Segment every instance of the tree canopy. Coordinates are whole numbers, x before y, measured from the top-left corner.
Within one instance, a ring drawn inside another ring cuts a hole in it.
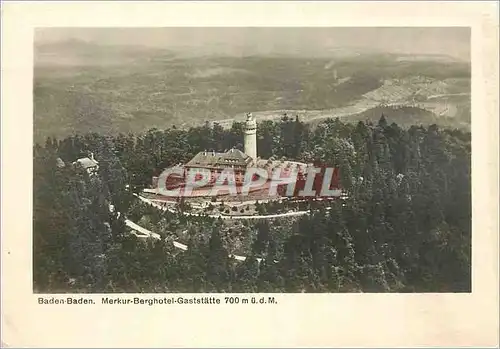
[[[49,137],[44,145],[34,145],[33,279],[35,292],[470,292],[471,286],[471,133],[458,130],[439,129],[436,125],[402,128],[382,117],[377,124],[366,123],[350,124],[331,118],[313,127],[287,115],[277,122],[265,121],[258,125],[258,151],[262,158],[288,158],[307,162],[316,161],[339,168],[341,185],[348,193],[348,199],[335,201],[327,211],[320,203],[312,207],[313,213],[288,224],[266,221],[244,222],[249,248],[247,261],[242,262],[227,257],[235,247],[231,239],[243,228],[233,229],[229,235],[220,233],[225,222],[208,217],[193,218],[154,209],[135,200],[132,194],[151,184],[151,177],[166,167],[187,161],[198,152],[206,149],[223,150],[242,145],[242,125],[237,123],[230,129],[207,125],[186,130],[172,128],[164,130],[152,129],[143,134],[102,135],[95,133],[73,136],[58,140]],[[162,241],[140,239],[127,233],[124,216],[148,227],[162,236]],[[99,174],[91,175],[70,163],[92,151],[99,162]],[[174,248],[171,241],[182,238],[190,248],[186,251]],[[272,207],[259,204],[258,211],[270,211]],[[109,209],[110,203],[116,207],[112,213]],[[62,167],[59,158],[67,165]]]

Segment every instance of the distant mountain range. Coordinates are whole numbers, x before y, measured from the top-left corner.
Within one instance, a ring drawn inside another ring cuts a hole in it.
[[[110,62],[105,60],[106,56],[110,57],[123,58],[122,64],[128,63],[127,56],[134,55],[171,55],[179,58],[224,56],[235,57],[263,56],[270,57],[324,58],[341,59],[352,59],[369,56],[390,59],[394,59],[398,61],[434,61],[456,63],[464,62],[447,55],[431,54],[420,54],[416,55],[393,52],[385,52],[357,47],[332,47],[323,51],[311,53],[299,50],[268,53],[264,55],[259,55],[247,49],[243,45],[228,45],[218,44],[208,47],[184,45],[177,45],[166,48],[130,44],[126,45],[105,45],[78,39],[69,39],[62,41],[35,43],[35,64],[57,64],[61,62],[55,57],[67,56],[65,60],[73,59],[78,62],[83,62],[82,57],[95,59],[95,64],[106,64]],[[89,59],[86,63],[92,62]]]
[[[396,53],[373,53],[354,48],[330,50],[325,57],[304,57],[287,53],[262,56],[236,54],[236,50],[215,55],[202,50],[194,51],[187,47],[163,48],[134,45],[102,45],[81,40],[68,41],[35,44],[34,97],[34,131],[36,140],[42,140],[47,136],[60,136],[91,131],[112,133],[121,132],[139,132],[153,127],[162,128],[171,126],[186,127],[216,120],[232,120],[247,112],[254,112],[269,118],[279,118],[279,110],[300,111],[302,120],[309,121],[332,117],[341,117],[345,120],[376,117],[370,109],[376,113],[386,104],[398,107],[395,111],[389,110],[397,120],[405,120],[404,124],[437,122],[447,127],[460,127],[470,124],[470,64],[439,55],[403,55]],[[404,109],[399,106],[410,106],[414,109]]]

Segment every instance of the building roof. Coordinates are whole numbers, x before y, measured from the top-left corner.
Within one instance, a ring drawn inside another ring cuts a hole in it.
[[[79,163],[82,167],[86,169],[96,167],[98,166],[98,162],[87,157],[83,158],[77,159],[75,163]]]
[[[201,152],[194,156],[186,165],[188,167],[223,167],[238,166],[242,166],[247,167],[251,160],[251,159],[248,155],[237,149],[232,149],[226,152]]]
[[[61,158],[57,158],[56,161],[56,163],[57,167],[61,168],[65,167],[65,163],[64,162]]]

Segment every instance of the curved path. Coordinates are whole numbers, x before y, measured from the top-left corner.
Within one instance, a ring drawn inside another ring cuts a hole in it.
[[[140,233],[140,234],[135,233],[134,235],[138,237],[151,237],[158,240],[161,240],[161,236],[158,234],[146,229],[127,219],[126,218],[125,223],[125,224],[132,229]],[[178,248],[185,251],[188,249],[188,246],[175,241],[173,243],[174,247]],[[247,257],[243,256],[235,255],[230,254],[229,257],[241,261],[245,261]],[[262,258],[256,258],[259,264],[262,260]]]
[[[428,100],[442,97],[446,97],[461,96],[470,96],[470,93],[468,92],[463,92],[461,93],[454,93],[442,94],[438,94],[432,95],[427,97]]]
[[[204,215],[213,218],[232,219],[262,219],[282,217],[293,216],[299,216],[309,214],[310,210],[305,211],[289,212],[288,213],[269,215],[247,216],[235,216],[213,215]],[[137,233],[133,233],[138,237],[151,237],[160,241],[162,237],[158,234],[146,229],[127,219],[125,219],[125,224]],[[151,200],[144,198],[139,195],[134,193],[133,195],[142,201],[154,207],[164,211],[175,213],[179,212],[156,203]],[[174,247],[178,248],[185,251],[188,250],[188,246],[175,241],[173,243]],[[247,257],[231,254],[228,257],[241,261],[245,261]],[[183,212],[183,214],[187,216],[205,216],[199,214]],[[262,260],[262,258],[256,258],[259,264]],[[327,206],[326,210],[330,210],[332,208]],[[275,259],[274,263],[278,263]]]
[[[217,219],[219,218],[224,219],[264,219],[284,217],[295,216],[300,216],[309,214],[311,210],[307,210],[303,211],[297,211],[278,214],[266,215],[223,215],[219,214],[213,215],[205,215],[194,213],[184,212],[183,214],[186,216],[209,217]],[[177,213],[179,211],[174,210],[158,204],[153,201],[149,199],[144,198],[137,194],[133,194],[142,201],[164,211],[168,211],[173,213]]]

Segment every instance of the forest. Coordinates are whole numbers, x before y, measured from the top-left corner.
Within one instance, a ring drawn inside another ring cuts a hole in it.
[[[258,125],[258,151],[261,158],[293,159],[339,167],[342,188],[349,194],[346,200],[334,202],[329,210],[317,202],[308,203],[313,213],[291,222],[260,220],[245,222],[249,250],[247,259],[243,262],[228,258],[232,246],[221,232],[227,223],[210,217],[187,218],[180,213],[164,213],[139,202],[132,194],[150,185],[152,177],[166,167],[189,161],[198,151],[242,148],[243,124],[235,123],[231,129],[208,125],[186,129],[153,129],[140,134],[103,135],[96,133],[69,136],[63,139],[47,138],[44,144],[34,144],[33,233],[33,291],[41,293],[80,293],[219,292],[471,292],[471,133],[463,130],[441,129],[437,125],[404,127],[388,122],[383,114],[377,122],[342,123],[339,119],[328,119],[314,126],[285,115],[278,121],[264,121]],[[125,217],[137,222],[149,221],[148,228],[161,235],[163,240],[144,240],[129,234],[124,222]],[[99,163],[99,173],[93,176],[71,163],[93,152]],[[187,251],[177,250],[172,244],[179,229],[187,230]],[[108,210],[111,203],[116,210]]]

